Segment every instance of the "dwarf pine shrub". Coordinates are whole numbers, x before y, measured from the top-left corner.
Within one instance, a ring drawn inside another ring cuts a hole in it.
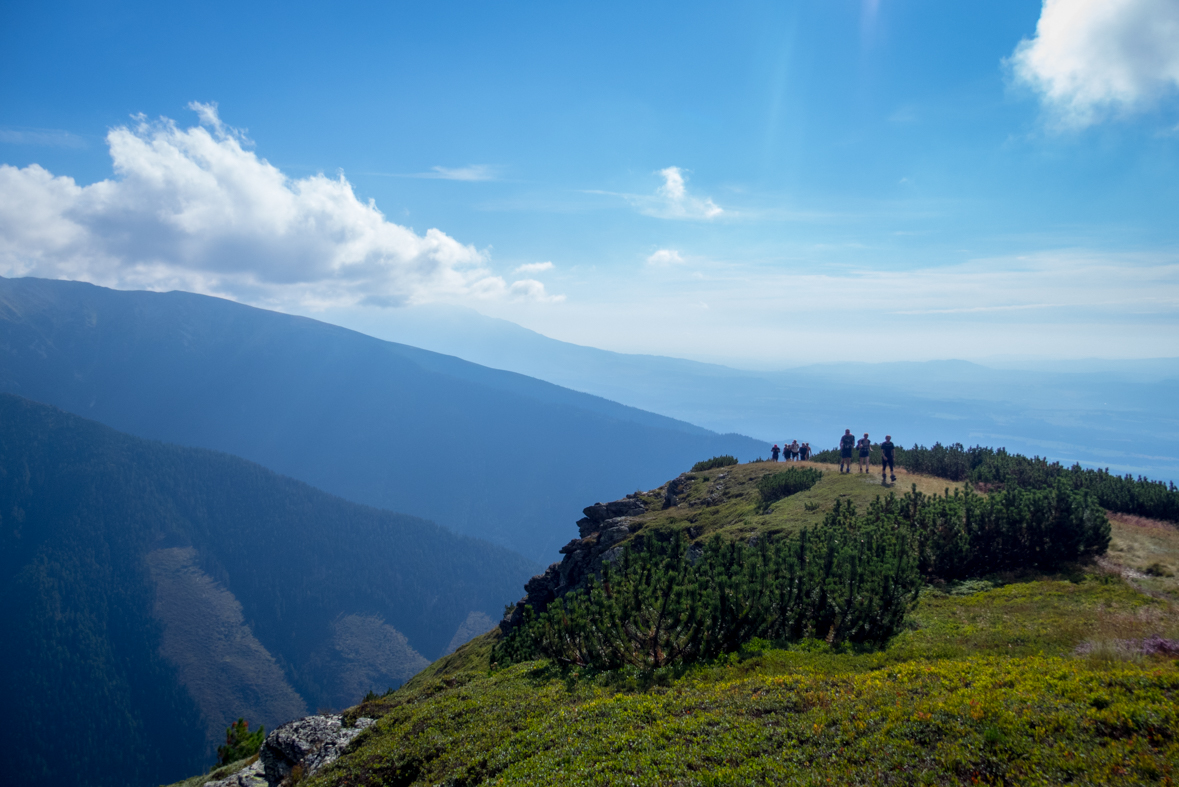
[[[717,456],[707,460],[700,461],[694,464],[691,470],[693,472],[701,472],[717,468],[738,464],[738,459],[730,455],[725,455],[721,456]]]
[[[764,504],[769,504],[783,498],[811,488],[822,479],[822,472],[811,468],[802,468],[792,467],[782,472],[764,476],[757,481],[757,489]]]

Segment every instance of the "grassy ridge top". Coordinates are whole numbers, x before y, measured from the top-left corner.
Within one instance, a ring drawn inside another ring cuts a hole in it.
[[[560,669],[542,659],[501,669],[490,662],[499,630],[483,635],[427,668],[396,692],[370,699],[346,715],[379,719],[336,763],[301,783],[305,787],[355,787],[383,785],[602,785],[923,784],[1170,784],[1179,777],[1179,661],[1150,644],[1179,638],[1179,581],[1147,568],[1179,569],[1179,530],[1169,523],[1115,515],[1110,553],[1095,563],[1070,567],[1059,573],[1008,573],[926,588],[903,630],[879,650],[849,653],[812,640],[777,649],[760,641],[711,662],[649,671]],[[632,522],[645,529],[689,529],[691,539],[789,532],[818,524],[838,499],[864,508],[885,490],[876,475],[839,475],[835,466],[805,463],[826,473],[815,487],[765,507],[755,490],[758,479],[787,465],[755,462],[692,474],[676,508],[660,509],[666,487],[643,494],[650,510]],[[915,474],[900,477],[898,487],[932,494],[955,488],[943,480]]]
[[[1146,573],[1148,566],[1179,567],[1179,532],[1169,523],[1115,516],[1109,556],[1056,574],[1010,573],[925,589],[904,630],[880,650],[862,653],[839,652],[814,640],[777,650],[761,642],[710,663],[648,672],[558,669],[544,660],[497,669],[490,661],[498,630],[484,635],[426,669],[398,691],[352,709],[349,714],[380,719],[345,757],[307,782],[308,787],[335,787],[386,784],[683,784],[1160,784],[1179,779],[1179,662],[1149,645],[1158,638],[1179,639],[1179,586],[1175,578]],[[664,488],[642,495],[651,510],[634,521],[640,528],[689,529],[691,539],[789,532],[818,524],[837,499],[865,507],[884,490],[877,475],[839,475],[835,466],[805,463],[826,473],[815,487],[765,507],[756,491],[757,480],[786,466],[756,462],[693,474],[676,507],[661,509]],[[897,485],[932,495],[955,485],[913,473]]]
[[[1173,601],[1145,596],[1113,572],[1092,568],[1061,575],[1018,577],[1004,585],[988,579],[925,592],[908,628],[881,651],[861,654],[834,653],[818,642],[783,650],[755,648],[708,665],[647,676],[630,672],[595,674],[556,670],[544,661],[489,671],[487,659],[495,634],[480,637],[394,693],[352,709],[351,714],[380,717],[346,757],[308,782],[308,787],[390,784],[753,784],[1164,783],[1178,774],[1179,672],[1173,660],[1134,652],[1123,644],[1155,635],[1179,637],[1179,614]]]
[[[639,495],[649,509],[647,513],[633,518],[632,529],[685,530],[693,541],[717,535],[729,538],[743,539],[755,534],[786,534],[820,525],[837,500],[852,503],[862,511],[877,497],[892,491],[902,494],[916,485],[919,492],[931,495],[962,488],[962,484],[924,475],[901,472],[896,484],[882,485],[878,466],[870,473],[839,474],[837,465],[812,462],[751,462],[706,471],[684,474],[688,484],[678,496],[679,505],[662,509],[666,485]],[[823,473],[822,479],[813,487],[765,506],[757,490],[757,482],[766,476],[781,472],[788,468],[813,468]]]

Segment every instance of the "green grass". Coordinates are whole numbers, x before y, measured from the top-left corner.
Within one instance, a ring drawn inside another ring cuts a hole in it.
[[[487,661],[496,634],[483,635],[399,690],[350,711],[381,719],[339,763],[310,779],[306,785],[527,784],[959,784],[1155,784],[1175,780],[1179,752],[1179,671],[1174,662],[1149,657],[1109,659],[1077,654],[1078,645],[1094,639],[1179,635],[1179,613],[1171,601],[1142,595],[1112,572],[1092,568],[1055,576],[997,577],[925,592],[908,629],[880,651],[838,654],[821,642],[764,651],[679,671],[590,673],[562,672],[541,661],[495,670]]]
[[[963,485],[926,476],[901,474],[895,485],[882,486],[878,466],[868,474],[855,473],[839,475],[838,466],[806,462],[792,463],[754,462],[693,474],[694,479],[687,492],[679,496],[680,505],[662,510],[663,488],[650,491],[642,496],[650,510],[634,520],[642,529],[671,530],[686,530],[692,540],[701,540],[718,534],[728,538],[747,538],[755,533],[784,534],[820,525],[837,500],[851,501],[862,511],[878,496],[894,492],[899,495],[911,490],[913,483],[925,494],[940,494]],[[767,509],[757,491],[757,482],[765,476],[780,472],[789,467],[812,468],[823,471],[823,478],[814,487],[774,502]]]
[[[379,719],[338,762],[300,784],[306,787],[458,785],[1085,784],[1174,784],[1179,775],[1179,662],[1137,652],[1133,644],[1153,635],[1179,640],[1179,599],[1172,590],[1174,578],[1146,576],[1143,569],[1155,563],[1179,568],[1179,534],[1166,523],[1114,517],[1112,551],[1100,561],[1054,574],[1005,574],[926,588],[902,631],[881,649],[859,652],[812,640],[787,647],[750,648],[709,663],[654,670],[562,670],[542,660],[503,668],[490,662],[499,630],[481,636],[421,672],[398,691],[370,698],[347,713]],[[756,488],[757,479],[784,466],[761,462],[699,473],[680,507],[660,511],[661,490],[646,495],[652,510],[638,520],[642,528],[685,529],[694,540],[717,534],[733,538],[818,525],[835,500],[850,500],[862,509],[883,491],[878,476],[838,475],[833,467],[815,487],[777,502],[764,514]],[[944,480],[902,475],[901,492],[914,483],[926,494],[945,491]]]

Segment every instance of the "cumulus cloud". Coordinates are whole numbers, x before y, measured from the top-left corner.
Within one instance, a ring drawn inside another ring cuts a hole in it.
[[[514,271],[516,273],[538,273],[547,271],[553,269],[554,265],[550,260],[544,262],[540,262],[523,264],[517,267]]]
[[[675,264],[683,264],[685,260],[678,251],[670,249],[659,249],[647,257],[647,263],[652,265],[663,266]]]
[[[1021,41],[1008,61],[1016,81],[1035,90],[1062,125],[1073,127],[1087,126],[1112,115],[1126,114],[1146,109],[1179,85],[1179,4],[1175,0],[1045,0],[1034,38]]]
[[[106,136],[117,178],[80,187],[71,177],[55,176],[36,164],[21,169],[0,164],[0,270],[4,275],[78,279],[122,288],[183,289],[272,305],[295,304],[311,308],[365,303],[386,306],[453,298],[526,298],[551,301],[542,284],[531,279],[509,283],[489,270],[484,254],[434,228],[422,234],[388,221],[372,201],[361,202],[344,176],[292,179],[250,149],[245,134],[222,123],[215,104],[191,104],[201,124],[184,130],[167,118],[152,122],[139,115],[132,125],[115,128]]]

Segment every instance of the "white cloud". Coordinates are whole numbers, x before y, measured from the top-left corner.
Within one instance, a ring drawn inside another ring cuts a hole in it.
[[[1080,127],[1095,123],[1108,116],[1143,110],[1179,86],[1179,3],[1174,0],[1045,0],[1034,39],[1021,41],[1008,61],[1017,81],[1035,89],[1063,126]]]
[[[83,186],[34,164],[22,169],[0,164],[0,274],[77,279],[114,287],[190,290],[270,305],[337,306],[364,303],[384,305],[462,298],[529,298],[552,301],[540,283],[530,279],[510,284],[488,271],[484,254],[434,228],[422,234],[388,221],[372,201],[361,202],[344,176],[292,179],[248,149],[244,133],[223,124],[213,104],[193,104],[202,125],[182,130],[168,118],[151,123],[140,115],[132,127],[116,127],[106,136],[117,178]]]
[[[514,271],[516,273],[539,273],[551,270],[555,267],[551,261],[540,262],[523,264],[517,267]]]
[[[0,129],[0,143],[10,144],[55,147],[76,148],[86,148],[87,144],[84,138],[64,130],[27,128],[21,129]]]
[[[678,167],[672,166],[659,171],[665,182],[657,191],[664,200],[664,215],[677,218],[698,218],[711,219],[723,213],[723,209],[716,205],[711,198],[700,199],[689,195],[686,188],[686,178],[683,171]]]
[[[647,263],[653,265],[661,266],[685,263],[684,259],[678,251],[670,249],[659,249],[647,257]]]
[[[464,181],[483,181],[494,180],[497,176],[496,168],[486,165],[470,165],[465,167],[454,168],[439,166],[432,167],[432,172],[415,174],[414,177]]]

